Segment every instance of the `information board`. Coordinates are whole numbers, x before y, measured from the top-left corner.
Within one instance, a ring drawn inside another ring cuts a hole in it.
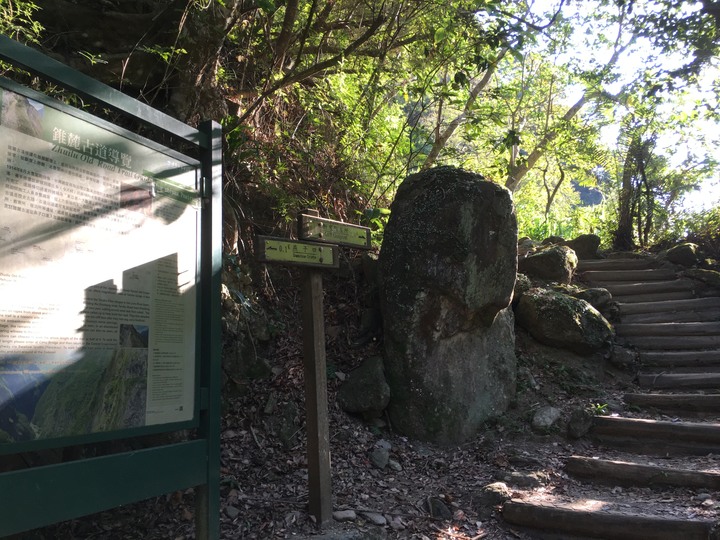
[[[4,443],[68,437],[191,420],[195,414],[197,237],[199,224],[198,163],[126,133],[72,115],[48,101],[36,101],[4,82],[0,87],[0,163],[7,164],[0,174],[0,403],[0,453]]]

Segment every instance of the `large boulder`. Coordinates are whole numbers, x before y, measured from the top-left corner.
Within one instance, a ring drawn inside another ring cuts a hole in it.
[[[702,258],[699,247],[697,244],[686,242],[677,245],[667,251],[667,261],[687,267],[691,267],[696,265],[700,262]]]
[[[394,428],[410,437],[446,444],[461,442],[474,435],[483,422],[504,412],[515,392],[514,318],[509,306],[516,277],[517,245],[517,226],[510,193],[503,187],[484,180],[482,176],[450,167],[442,167],[409,176],[399,188],[385,232],[379,260],[381,285],[380,292],[384,329],[385,369],[392,396],[388,412]]]
[[[600,236],[593,234],[583,234],[569,241],[566,241],[564,244],[572,249],[580,260],[591,259],[595,259],[599,258],[598,251],[601,241]]]
[[[587,355],[610,347],[613,336],[612,327],[602,315],[586,301],[561,293],[544,289],[536,288],[524,293],[516,308],[517,323],[529,332],[535,339],[543,344],[573,351],[579,354]]]
[[[538,252],[531,254],[519,261],[518,270],[523,273],[529,276],[546,280],[555,281],[566,284],[570,283],[573,275],[578,263],[578,259],[574,251],[570,248],[566,246],[554,245],[550,246]]]

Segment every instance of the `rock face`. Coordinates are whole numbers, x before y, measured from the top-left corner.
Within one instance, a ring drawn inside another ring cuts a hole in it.
[[[379,257],[381,288],[380,293],[384,327],[385,369],[392,396],[388,410],[394,428],[410,437],[445,444],[460,442],[474,435],[481,423],[504,412],[515,391],[516,360],[514,350],[513,314],[509,307],[516,275],[517,245],[517,225],[510,194],[506,189],[484,180],[481,176],[450,167],[442,167],[409,176],[399,188],[385,232],[383,247]]]
[[[603,316],[586,301],[560,293],[543,289],[532,289],[522,296],[516,308],[517,322],[538,341],[547,345],[570,350],[579,354],[590,354],[610,346],[613,334],[611,326]]]

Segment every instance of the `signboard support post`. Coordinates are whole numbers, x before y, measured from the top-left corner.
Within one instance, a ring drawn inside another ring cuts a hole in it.
[[[221,283],[222,191],[222,128],[217,122],[207,121],[200,124],[200,130],[211,143],[201,151],[201,203],[203,207],[201,230],[200,309],[205,315],[200,322],[202,370],[200,374],[202,394],[207,396],[207,403],[201,404],[199,434],[207,443],[207,482],[195,488],[196,499],[195,504],[196,535],[198,539],[211,540],[220,537],[219,523],[220,505],[220,460],[221,404],[220,387],[221,345],[220,324],[221,302],[220,293]]]
[[[332,507],[332,495],[330,469],[330,457],[327,394],[327,380],[324,325],[322,276],[319,270],[307,269],[303,271],[302,296],[303,341],[306,408],[307,442],[308,475],[309,481],[309,511],[320,527],[331,519]]]

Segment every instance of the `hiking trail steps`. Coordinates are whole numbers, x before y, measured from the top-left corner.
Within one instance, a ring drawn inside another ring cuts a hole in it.
[[[549,501],[531,502],[513,499],[502,505],[504,521],[521,528],[533,538],[595,538],[613,540],[720,540],[720,524],[717,520],[717,510],[720,506],[720,291],[683,275],[683,268],[649,257],[628,257],[579,261],[576,277],[588,286],[606,288],[617,303],[619,320],[615,321],[616,343],[634,350],[637,356],[637,391],[624,394],[624,412],[610,416],[596,416],[589,434],[592,456],[567,455],[564,472],[579,483],[576,495],[570,491]],[[667,508],[645,505],[636,495],[647,490],[681,489],[655,499],[667,503]],[[710,506],[717,506],[715,512],[703,512]],[[608,455],[616,459],[599,459]],[[624,491],[619,486],[632,486]]]

